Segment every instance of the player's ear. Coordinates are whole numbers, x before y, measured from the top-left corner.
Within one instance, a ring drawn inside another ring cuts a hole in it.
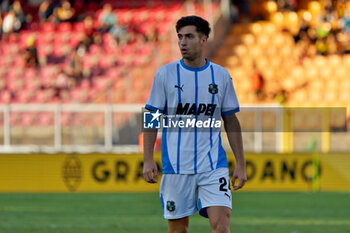
[[[201,46],[202,45],[206,43],[208,39],[206,35],[203,34],[200,39]]]

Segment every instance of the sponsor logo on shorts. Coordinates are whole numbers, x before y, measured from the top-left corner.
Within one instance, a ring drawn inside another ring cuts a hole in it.
[[[167,201],[167,210],[171,212],[175,210],[175,202],[173,201]]]

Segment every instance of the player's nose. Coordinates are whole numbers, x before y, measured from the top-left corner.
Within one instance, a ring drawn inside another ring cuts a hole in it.
[[[180,46],[183,47],[187,45],[187,40],[184,38],[180,40]]]

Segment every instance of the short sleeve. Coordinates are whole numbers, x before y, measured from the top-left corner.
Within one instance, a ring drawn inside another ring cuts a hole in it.
[[[221,109],[221,114],[222,116],[226,116],[240,111],[239,105],[236,94],[234,89],[232,80],[230,76],[228,75],[225,86],[226,86],[222,102]]]
[[[153,83],[150,95],[145,106],[146,109],[153,111],[160,110],[160,112],[163,112],[165,107],[166,101],[165,89],[164,82],[163,72],[159,69],[156,73]]]

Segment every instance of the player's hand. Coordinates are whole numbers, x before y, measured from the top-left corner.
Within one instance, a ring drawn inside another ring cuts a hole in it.
[[[152,159],[153,160],[145,161],[144,160],[143,171],[143,176],[145,181],[149,183],[157,183],[157,173],[158,171],[157,166],[154,160]]]
[[[236,190],[240,189],[244,186],[246,181],[247,181],[246,170],[245,165],[240,165],[242,166],[237,166],[234,170],[232,180],[232,185],[234,190]],[[238,180],[238,185],[235,185],[235,181]]]

